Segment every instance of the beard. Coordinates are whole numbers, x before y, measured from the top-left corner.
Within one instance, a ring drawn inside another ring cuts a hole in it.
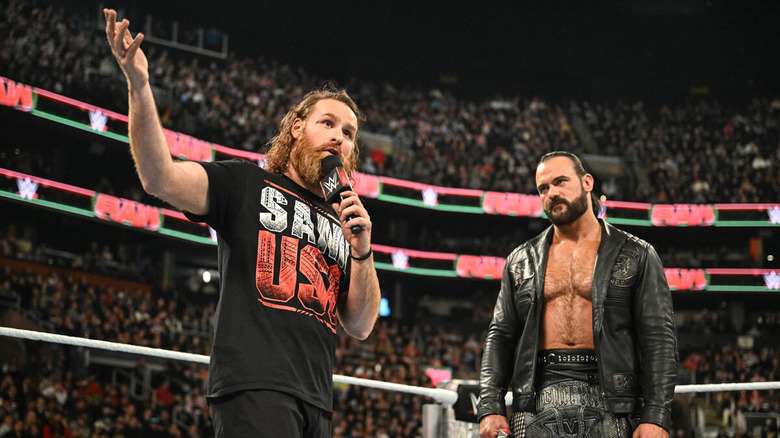
[[[303,182],[310,186],[318,187],[322,178],[322,160],[320,156],[320,152],[323,148],[314,146],[304,131],[299,139],[293,145],[290,155],[290,163],[297,173]]]
[[[544,210],[550,221],[557,226],[564,226],[572,223],[581,217],[587,210],[589,199],[589,193],[583,189],[582,194],[571,202],[562,199],[554,201],[554,204],[563,204],[567,207],[562,211],[558,213],[553,213],[552,210],[555,206],[548,208],[545,207]]]

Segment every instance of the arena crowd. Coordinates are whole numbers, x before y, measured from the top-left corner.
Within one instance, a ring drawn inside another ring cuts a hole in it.
[[[665,203],[774,202],[780,186],[778,175],[780,100],[760,97],[729,105],[701,97],[651,108],[641,102],[551,102],[535,96],[497,96],[469,102],[439,88],[415,89],[387,83],[376,83],[352,79],[345,85],[368,118],[363,130],[392,138],[393,150],[364,150],[362,171],[443,186],[535,194],[532,166],[544,152],[560,149],[621,158],[629,176],[603,179],[596,188],[609,199]],[[303,69],[260,57],[249,57],[231,53],[224,61],[178,54],[150,44],[146,47],[162,123],[168,128],[233,148],[262,152],[284,112],[308,90],[322,83],[323,79]],[[126,109],[126,87],[116,64],[108,54],[100,24],[93,21],[94,11],[63,9],[27,1],[3,0],[0,27],[0,75],[123,113]]]

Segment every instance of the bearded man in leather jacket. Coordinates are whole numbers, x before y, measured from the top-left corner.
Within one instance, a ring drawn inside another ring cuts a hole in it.
[[[667,437],[671,424],[671,407],[679,362],[671,295],[659,257],[650,244],[597,218],[600,203],[591,195],[595,179],[585,171],[577,155],[566,152],[553,152],[542,157],[536,171],[536,183],[544,211],[553,225],[538,236],[519,246],[508,257],[492,321],[487,335],[481,368],[478,413],[480,438],[492,438],[511,431],[517,438],[557,437],[626,438]],[[512,414],[508,420],[505,396],[510,384],[513,392]]]

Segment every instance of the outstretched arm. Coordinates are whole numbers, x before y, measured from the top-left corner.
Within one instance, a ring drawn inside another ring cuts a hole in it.
[[[125,19],[116,23],[116,10],[104,9],[106,21],[106,35],[113,54],[127,79],[129,95],[129,135],[131,153],[144,190],[178,208],[197,214],[206,214],[208,209],[208,177],[203,167],[193,162],[174,162],[170,154],[159,119],[149,80],[147,59],[140,47],[144,35],[140,32],[134,39],[129,32],[129,21]]]

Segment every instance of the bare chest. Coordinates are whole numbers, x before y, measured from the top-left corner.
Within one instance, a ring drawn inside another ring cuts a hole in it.
[[[559,298],[565,297],[569,299],[579,297],[591,301],[591,289],[594,269],[598,247],[598,242],[589,242],[585,244],[561,243],[550,247],[545,275],[545,284],[544,289],[545,301],[549,303]]]

